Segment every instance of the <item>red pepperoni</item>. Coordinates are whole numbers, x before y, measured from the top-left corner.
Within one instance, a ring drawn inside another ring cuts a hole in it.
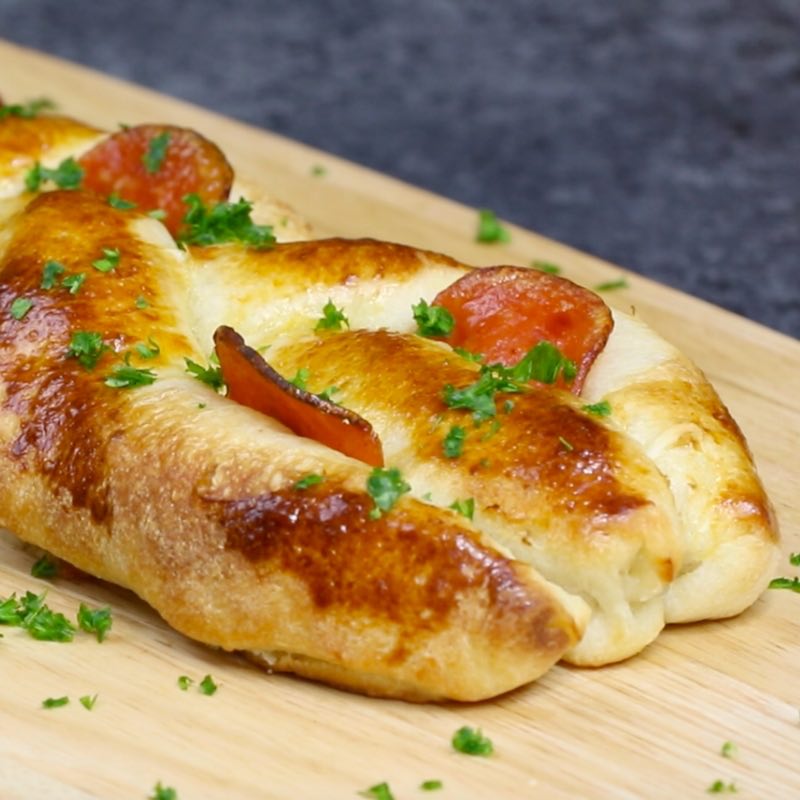
[[[214,144],[193,130],[167,125],[140,125],[117,132],[85,153],[78,161],[85,171],[83,187],[106,196],[115,194],[124,200],[135,202],[141,211],[162,210],[167,214],[163,222],[174,236],[179,232],[187,209],[182,197],[195,192],[209,206],[228,199],[233,177],[233,170],[221,150]],[[163,158],[159,158],[159,144],[166,145],[162,150]]]
[[[605,345],[613,326],[610,310],[598,295],[566,279],[536,270],[507,266],[474,269],[437,295],[432,304],[447,308],[455,320],[454,330],[447,339],[448,343],[485,356],[486,363],[499,362],[507,366],[515,364],[538,342],[546,340],[557,346],[565,356],[576,364],[577,376],[567,387],[561,378],[557,384],[578,394],[590,367]]]
[[[243,405],[271,416],[299,435],[313,439],[329,447],[373,466],[383,466],[383,455],[380,441],[369,422],[352,411],[299,388],[288,382],[269,365],[258,352],[247,346],[242,337],[230,327],[220,326],[214,333],[215,346],[224,379],[228,388],[228,397]]]

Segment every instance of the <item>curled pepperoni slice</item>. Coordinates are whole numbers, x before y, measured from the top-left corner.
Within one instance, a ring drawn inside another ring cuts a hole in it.
[[[194,192],[207,204],[215,204],[228,198],[233,178],[233,170],[222,152],[216,145],[190,129],[164,125],[140,125],[119,131],[92,148],[78,160],[84,171],[83,187],[105,196],[116,195],[125,201],[134,202],[141,211],[162,210],[165,214],[164,223],[173,235],[178,234],[187,209],[182,197]]]
[[[228,388],[228,397],[243,405],[273,417],[297,434],[314,440],[373,466],[384,466],[381,443],[369,422],[352,411],[299,388],[283,378],[254,350],[245,344],[243,338],[230,327],[221,326],[215,331],[214,341],[223,376]]]
[[[577,375],[568,388],[578,395],[590,367],[605,345],[613,326],[610,310],[598,295],[564,278],[535,270],[517,267],[502,266],[474,269],[438,294],[432,303],[445,308],[454,316],[455,328],[446,340],[452,345],[484,355],[487,363],[499,362],[507,366],[515,365],[535,344],[545,340],[557,346],[577,367]],[[558,385],[566,389],[563,380],[559,379]]]

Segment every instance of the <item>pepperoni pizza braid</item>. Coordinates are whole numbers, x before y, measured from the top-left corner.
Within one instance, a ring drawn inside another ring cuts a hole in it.
[[[0,119],[0,241],[0,459],[0,521],[18,535],[93,574],[132,588],[180,631],[205,643],[246,652],[269,666],[385,697],[474,700],[497,694],[534,679],[560,658],[593,666],[631,656],[653,640],[666,622],[737,614],[766,586],[777,549],[775,523],[740,432],[701,373],[641,323],[609,311],[599,298],[565,280],[517,268],[471,269],[439,254],[371,240],[308,241],[301,221],[266,197],[252,208],[255,221],[273,225],[276,244],[238,215],[217,245],[191,226],[198,214],[206,224],[227,201],[233,175],[221,152],[193,131],[148,125],[109,135],[59,117]],[[81,169],[80,186],[53,191],[51,173],[71,155]],[[420,318],[432,310],[450,325],[420,334]],[[228,392],[215,392],[216,370],[205,366],[214,347]],[[44,185],[32,187],[30,175],[38,162]],[[64,279],[83,273],[78,292]]]

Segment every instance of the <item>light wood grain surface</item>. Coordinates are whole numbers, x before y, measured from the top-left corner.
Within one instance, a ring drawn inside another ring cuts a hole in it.
[[[701,798],[713,781],[735,782],[740,798],[800,797],[800,595],[771,590],[750,610],[734,620],[668,628],[641,656],[612,667],[590,670],[557,667],[535,684],[494,701],[476,705],[419,706],[357,697],[290,677],[267,675],[238,658],[201,647],[172,631],[134,595],[97,582],[60,579],[47,583],[30,577],[31,556],[10,537],[0,533],[0,596],[47,588],[49,605],[73,616],[80,602],[113,607],[115,627],[103,645],[83,634],[70,644],[36,642],[17,629],[4,629],[0,645],[0,799],[81,800],[149,797],[157,780],[176,789],[180,800],[234,800],[238,798],[346,798],[386,780],[397,798]],[[556,262],[567,276],[589,285],[622,275],[623,270],[515,227],[509,245],[476,245],[474,211],[293,142],[136,87],[0,42],[0,93],[10,103],[44,95],[56,99],[62,111],[100,125],[161,121],[194,126],[221,145],[235,165],[309,217],[319,234],[368,235],[434,248],[474,264]],[[794,575],[787,553],[800,550],[800,343],[702,302],[629,274],[629,287],[607,298],[622,309],[630,308],[692,356],[709,375],[746,433],[781,522],[785,554],[780,574]],[[448,742],[461,725],[479,726],[495,743],[495,755],[486,759],[456,754]],[[199,679],[210,673],[221,687],[213,697],[178,689],[176,679],[183,674]],[[66,695],[73,701],[63,708],[43,710],[43,698]],[[444,783],[440,792],[422,792],[420,782],[436,778]],[[721,757],[720,747],[732,740],[739,750],[734,760]],[[95,710],[84,710],[77,698],[97,694]],[[327,167],[324,178],[310,174],[316,164]]]

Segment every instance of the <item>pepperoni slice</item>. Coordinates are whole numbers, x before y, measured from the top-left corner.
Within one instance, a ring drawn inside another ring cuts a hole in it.
[[[566,279],[536,270],[517,267],[503,266],[474,269],[438,294],[432,304],[445,307],[454,316],[455,326],[447,340],[451,345],[484,355],[487,363],[499,362],[506,366],[514,365],[538,342],[546,340],[557,346],[565,356],[576,364],[578,374],[568,387],[560,377],[556,385],[579,394],[591,364],[604,347],[613,326],[610,310],[598,295]]]
[[[187,209],[182,197],[195,192],[207,204],[215,204],[228,198],[233,178],[233,170],[221,150],[214,144],[193,130],[167,125],[141,125],[122,130],[110,136],[83,155],[78,161],[85,171],[83,187],[106,196],[115,194],[124,200],[134,202],[141,211],[161,210],[167,214],[163,222],[174,236],[179,232]]]
[[[352,411],[299,388],[289,382],[278,373],[230,327],[221,326],[215,331],[214,341],[223,376],[228,388],[228,397],[243,405],[271,416],[299,435],[313,439],[329,447],[373,466],[384,466],[381,442],[369,422]]]

